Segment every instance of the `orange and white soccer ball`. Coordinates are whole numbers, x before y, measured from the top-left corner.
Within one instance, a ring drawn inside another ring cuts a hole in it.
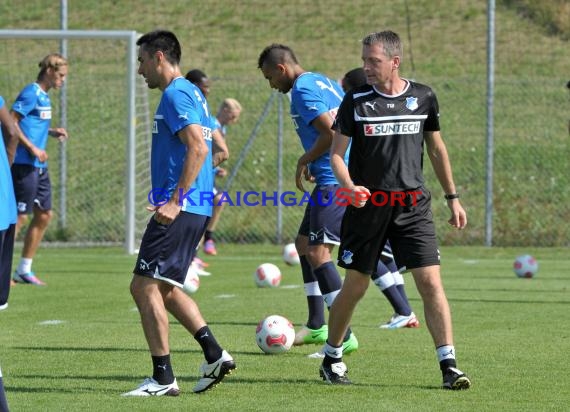
[[[288,243],[290,244],[286,244],[283,248],[283,259],[286,264],[291,266],[300,264],[300,258],[294,243]]]
[[[259,322],[256,328],[256,343],[262,351],[268,354],[276,354],[288,351],[291,347],[295,338],[295,331],[291,322],[285,317],[278,315],[270,315]]]
[[[538,271],[538,263],[534,257],[530,255],[521,255],[516,258],[513,264],[513,268],[516,275],[520,278],[532,278],[536,276]]]
[[[264,263],[258,266],[254,274],[254,279],[257,286],[261,288],[274,288],[279,286],[281,281],[281,272],[279,268],[275,265],[271,263]]]
[[[194,268],[190,265],[184,282],[183,289],[187,294],[192,294],[197,292],[199,288],[200,284],[200,280],[199,276]]]

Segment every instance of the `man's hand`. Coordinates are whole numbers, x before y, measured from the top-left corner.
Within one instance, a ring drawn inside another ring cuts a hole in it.
[[[40,162],[44,162],[48,159],[48,155],[46,151],[38,148],[35,145],[32,149],[32,154],[35,158],[36,156]]]
[[[365,187],[361,186],[355,186],[351,185],[350,187],[344,187],[339,190],[339,197],[347,201],[346,206],[350,205],[359,208],[363,207],[371,196],[370,190]]]
[[[447,201],[449,207],[451,211],[451,218],[447,221],[450,225],[460,230],[465,228],[467,224],[467,218],[466,213],[458,199],[452,199]]]
[[[315,179],[310,173],[308,166],[308,164],[304,163],[301,157],[297,164],[296,174],[295,178],[296,186],[300,191],[305,192],[303,184],[303,179],[312,183],[314,183]]]
[[[49,135],[58,139],[60,141],[58,142],[63,142],[67,140],[68,136],[67,131],[63,128],[52,128],[50,129],[49,130]]]
[[[170,201],[161,206],[147,207],[147,210],[154,211],[154,220],[160,224],[167,225],[171,224],[181,211],[181,206]]]

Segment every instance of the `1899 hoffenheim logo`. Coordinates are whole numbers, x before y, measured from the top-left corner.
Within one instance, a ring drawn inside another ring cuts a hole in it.
[[[406,107],[410,110],[412,111],[418,108],[417,98],[413,97],[407,97],[406,100]]]
[[[352,261],[353,254],[351,251],[347,250],[343,250],[342,257],[342,261],[346,264],[351,264],[353,260]]]

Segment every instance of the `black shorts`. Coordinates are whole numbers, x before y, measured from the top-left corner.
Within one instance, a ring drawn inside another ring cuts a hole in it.
[[[303,218],[298,233],[300,235],[309,237],[309,245],[330,244],[338,245],[340,242],[340,232],[342,217],[345,211],[346,207],[340,204],[341,203],[337,197],[338,185],[327,185],[325,186],[316,186],[311,195],[311,202],[307,204]]]
[[[405,205],[398,204],[378,206],[373,204],[369,199],[364,207],[360,208],[348,206],[342,222],[341,235],[341,243],[338,254],[338,265],[344,268],[356,270],[363,273],[373,274],[386,242],[389,239],[397,266],[411,269],[439,264],[439,253],[431,209],[431,194],[426,188],[418,188],[414,196],[406,196],[404,200]]]
[[[183,287],[187,272],[210,218],[206,216],[185,212],[181,212],[170,225],[159,224],[153,217],[150,219],[142,239],[133,274],[159,279],[179,287]]]
[[[13,164],[11,169],[14,187],[15,196],[17,204],[18,214],[32,214],[34,205],[45,211],[51,210],[52,206],[51,184],[47,168],[37,168],[32,165],[22,164]]]

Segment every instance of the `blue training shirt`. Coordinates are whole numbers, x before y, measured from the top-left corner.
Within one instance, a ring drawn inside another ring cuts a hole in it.
[[[319,73],[305,72],[296,79],[291,90],[291,104],[290,113],[297,133],[300,138],[304,150],[308,151],[313,146],[319,135],[318,130],[310,123],[321,114],[328,112],[334,121],[339,106],[344,96],[344,92],[338,83]],[[330,154],[328,151],[309,164],[309,170],[318,185],[338,184],[330,165]],[[348,162],[348,150],[344,160]]]
[[[51,103],[48,93],[41,89],[38,83],[31,83],[24,88],[20,93],[12,106],[12,110],[18,113],[22,118],[19,125],[25,136],[38,148],[45,150],[47,145],[48,133],[50,126],[52,114]],[[47,167],[47,162],[41,162],[28,151],[23,145],[19,144],[16,153],[14,161],[15,164],[29,164],[38,167],[43,168]]]
[[[154,117],[152,136],[151,167],[152,191],[159,190],[172,194],[177,188],[186,155],[187,149],[176,134],[185,127],[192,124],[198,124],[202,127],[204,139],[208,147],[208,154],[191,188],[185,188],[186,191],[180,199],[184,199],[181,210],[201,215],[212,216],[212,199],[213,183],[211,121],[206,99],[196,86],[182,77],[178,77],[171,82],[164,91]]]
[[[0,206],[0,231],[6,230],[11,224],[16,224],[17,218],[16,202],[13,187],[13,185],[10,168],[1,128],[0,126]],[[5,102],[2,96],[0,96],[0,108],[4,107]]]

